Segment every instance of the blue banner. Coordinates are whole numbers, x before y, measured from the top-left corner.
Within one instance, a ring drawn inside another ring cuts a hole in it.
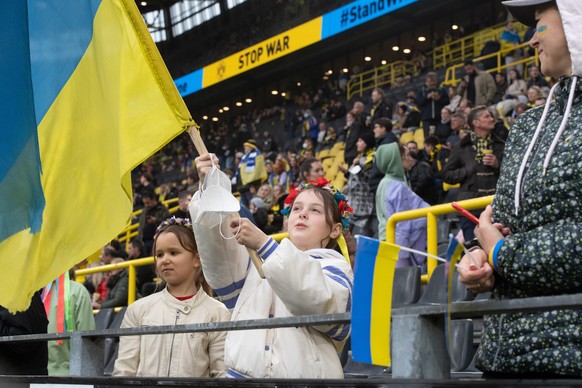
[[[202,89],[203,69],[199,69],[195,71],[186,75],[175,80],[174,81],[179,92],[182,97],[192,94]]]
[[[374,19],[392,12],[398,9],[416,2],[418,0],[359,0],[323,15],[323,21],[321,39],[323,40],[329,37],[345,31]]]

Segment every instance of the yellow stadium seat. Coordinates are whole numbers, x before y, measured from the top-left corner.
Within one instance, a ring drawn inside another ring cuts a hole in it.
[[[345,148],[345,142],[341,141],[343,142],[336,142],[332,148],[332,150],[338,151],[341,150],[343,151]]]
[[[420,150],[424,149],[424,130],[421,128],[414,130],[414,142],[415,140]]]
[[[326,149],[319,151],[316,156],[317,159],[322,160],[329,156],[330,154],[330,149]]]
[[[331,181],[333,186],[334,186],[339,190],[341,191],[345,185],[347,181],[344,174],[340,172],[339,172],[333,180]]]
[[[400,135],[400,143],[401,145],[405,145],[414,138],[414,133],[412,132],[405,132]]]
[[[324,170],[325,171],[329,170],[334,163],[334,159],[333,158],[329,158],[322,161],[322,166]]]
[[[336,164],[334,164],[327,169],[324,169],[324,172],[325,176],[329,178],[333,178],[338,172],[338,165]]]

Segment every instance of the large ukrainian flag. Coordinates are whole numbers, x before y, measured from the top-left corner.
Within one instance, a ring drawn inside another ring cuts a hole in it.
[[[184,103],[181,99],[133,0],[11,0],[0,2],[0,18],[4,27],[0,37],[0,104],[2,124],[0,128],[0,266],[2,270],[0,304],[14,310],[26,309],[33,293],[103,245],[127,225],[132,210],[130,172],[136,166],[182,131],[194,124]]]

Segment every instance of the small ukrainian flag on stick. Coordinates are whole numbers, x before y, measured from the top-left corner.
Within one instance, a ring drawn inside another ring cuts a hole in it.
[[[400,248],[396,245],[358,235],[357,242],[352,317],[352,358],[359,362],[384,366],[391,366],[390,351],[390,328],[392,293],[394,274]]]
[[[363,236],[357,236],[357,244],[354,283],[352,315],[352,332],[351,336],[352,356],[355,361],[382,366],[391,366],[390,348],[391,308],[394,277],[399,251],[402,250],[426,256],[447,263],[446,259],[423,252]],[[454,246],[451,252],[457,252]]]

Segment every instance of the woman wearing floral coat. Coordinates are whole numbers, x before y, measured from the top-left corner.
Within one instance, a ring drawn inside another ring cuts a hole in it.
[[[525,24],[536,26],[536,32],[529,44],[538,50],[543,75],[559,79],[549,95],[546,105],[531,109],[517,119],[510,132],[493,204],[482,213],[476,232],[481,248],[471,254],[480,263],[480,269],[466,256],[461,261],[460,279],[474,292],[492,291],[495,299],[508,299],[578,293],[582,292],[582,138],[580,134],[582,127],[582,46],[576,30],[582,23],[582,2],[573,0],[514,0],[503,2],[512,15]],[[541,378],[561,376],[582,377],[582,309],[578,307],[528,313],[510,313],[485,316],[481,345],[478,351],[476,365],[485,372],[484,377],[514,377]]]

